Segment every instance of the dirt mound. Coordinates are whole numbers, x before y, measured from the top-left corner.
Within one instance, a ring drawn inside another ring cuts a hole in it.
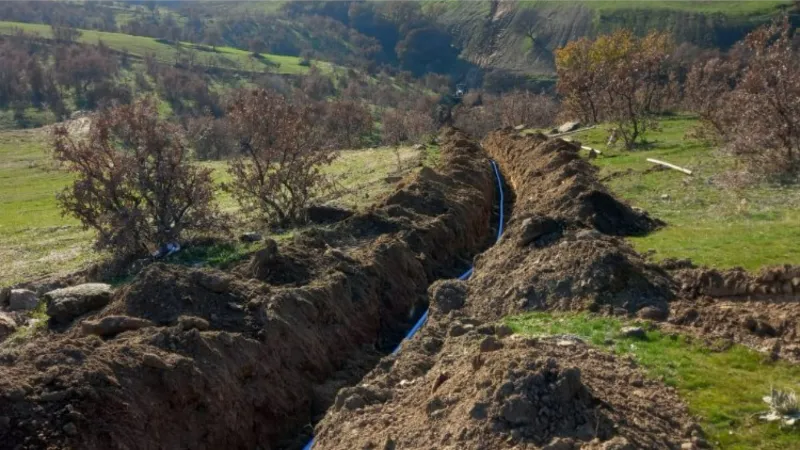
[[[510,131],[498,131],[489,135],[483,144],[486,151],[500,163],[505,175],[516,191],[514,210],[501,241],[475,260],[475,273],[469,283],[471,300],[467,304],[467,310],[475,316],[493,319],[528,310],[557,309],[584,309],[622,314],[632,314],[646,307],[655,308],[666,313],[675,287],[665,270],[646,261],[617,235],[639,234],[658,226],[659,222],[613,198],[596,179],[596,170],[578,156],[578,149],[570,143],[537,135],[525,137]]]
[[[692,429],[688,414],[674,390],[649,380],[631,363],[600,352],[573,338],[539,340],[508,336],[508,329],[502,325],[485,324],[453,313],[445,317],[433,309],[431,321],[418,336],[405,344],[399,355],[386,358],[359,386],[340,391],[333,408],[318,426],[315,448],[325,450],[363,448],[386,449],[484,449],[507,448],[589,449],[680,448],[685,430]]]
[[[549,139],[542,134],[523,136],[511,128],[490,133],[483,142],[483,147],[499,164],[516,194],[515,211],[549,217],[579,228],[594,228],[605,234],[624,236],[645,234],[664,224],[660,221],[651,218],[644,212],[635,209],[613,197],[597,179],[597,169],[579,155],[580,148],[575,144],[559,139]]]
[[[19,348],[3,348],[0,357],[0,440],[6,448],[23,448],[276,448],[300,445],[302,428],[331,405],[336,390],[359,380],[382,354],[390,350],[427,303],[426,289],[438,274],[447,274],[483,248],[488,241],[496,186],[491,166],[480,148],[456,131],[444,134],[440,171],[425,171],[368,213],[352,216],[328,229],[301,233],[293,242],[281,247],[271,245],[229,272],[155,264],[145,270],[128,286],[120,290],[103,311],[85,318],[96,324],[136,323],[138,329],[117,328],[109,340],[84,334],[77,322],[62,334],[55,333]]]
[[[773,358],[782,358],[797,362],[800,361],[800,305],[795,301],[782,298],[768,298],[749,299],[737,298],[717,299],[709,297],[699,298],[672,302],[669,324],[679,331],[692,333],[711,342],[721,339],[727,342],[735,342],[748,346]]]
[[[680,270],[673,273],[674,278],[680,283],[682,295],[690,298],[700,296],[723,297],[746,296],[795,296],[800,295],[800,266],[787,266],[764,268],[757,274],[752,274],[742,269],[717,270],[704,268]]]
[[[492,133],[483,144],[486,151],[499,162],[509,183],[516,189],[516,201],[502,240],[475,259],[474,272],[469,281],[439,281],[429,288],[430,306],[428,323],[395,355],[384,358],[359,386],[341,390],[326,418],[317,426],[315,449],[423,449],[502,448],[589,449],[680,448],[696,429],[674,390],[647,379],[631,362],[594,350],[574,337],[564,336],[546,340],[524,339],[513,335],[507,326],[485,322],[530,309],[587,309],[623,314],[645,311],[652,317],[666,318],[675,287],[664,268],[649,264],[617,235],[644,233],[659,223],[611,197],[596,180],[595,171],[578,157],[577,148],[565,142],[536,136],[524,138],[510,131]]]

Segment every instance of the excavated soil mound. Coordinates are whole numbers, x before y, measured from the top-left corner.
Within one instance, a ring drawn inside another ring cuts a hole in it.
[[[490,322],[506,315],[532,309],[581,309],[666,318],[675,287],[664,268],[649,264],[617,236],[644,233],[659,223],[613,198],[595,179],[595,170],[579,158],[575,145],[538,136],[524,137],[507,130],[490,134],[482,146],[499,163],[507,180],[517,192],[512,214],[501,241],[475,259],[474,273],[468,281],[439,281],[429,289],[430,307],[427,324],[395,355],[384,358],[358,386],[340,390],[332,409],[316,429],[315,450],[348,449],[491,449],[504,448],[565,450],[590,449],[673,449],[699,441],[701,433],[674,390],[649,379],[633,363],[590,348],[577,338],[566,336],[543,340],[526,339],[511,335],[510,328]]]
[[[678,331],[691,333],[712,342],[722,339],[728,342],[734,342],[749,346],[774,358],[782,358],[796,362],[800,361],[800,305],[796,301],[783,298],[764,298],[752,299],[734,298],[722,299],[707,297],[701,297],[696,299],[675,301],[671,303],[671,310],[669,324]]]
[[[674,278],[680,283],[681,294],[686,297],[709,296],[713,297],[756,296],[800,296],[800,266],[785,266],[764,268],[757,274],[751,274],[742,269],[719,270],[702,268],[678,270],[673,273]]]
[[[671,303],[670,325],[677,330],[694,334],[704,339],[717,340],[740,343],[762,352],[773,358],[783,358],[794,361],[800,361],[800,304],[796,301],[800,295],[800,267],[786,266],[763,268],[758,274],[752,274],[742,269],[723,270],[700,268],[679,268],[671,273],[680,287],[681,300]]]
[[[690,440],[692,431],[698,432],[675,391],[647,378],[633,363],[600,352],[573,338],[527,339],[512,335],[504,325],[485,324],[456,314],[442,315],[436,308],[427,326],[395,356],[388,357],[358,386],[341,390],[331,411],[318,426],[314,449],[327,450],[372,449],[495,449],[506,448],[529,449],[673,449]]]
[[[594,228],[605,234],[622,236],[646,234],[663,224],[613,197],[597,179],[597,169],[579,155],[580,148],[576,145],[559,139],[549,139],[542,134],[523,136],[511,128],[490,133],[483,142],[483,146],[494,160],[498,162],[516,194],[515,211],[523,211],[527,214],[544,216],[582,228]]]
[[[0,448],[79,448],[83,449],[184,448],[270,449],[299,446],[301,429],[328,407],[338,389],[358,381],[413,322],[427,301],[426,288],[438,276],[448,274],[487,245],[495,193],[494,171],[480,148],[452,129],[444,134],[440,170],[425,170],[367,214],[355,215],[327,229],[305,232],[282,248],[271,242],[248,261],[228,273],[157,264],[147,268],[131,284],[120,290],[101,312],[79,319],[68,330],[0,351]]]
[[[585,309],[623,314],[636,313],[646,307],[661,312],[655,315],[667,316],[668,301],[673,298],[674,285],[664,269],[648,263],[623,240],[616,236],[643,233],[658,226],[659,222],[613,198],[596,179],[596,169],[580,158],[576,145],[557,139],[549,140],[542,135],[524,137],[513,131],[504,130],[491,133],[483,143],[484,150],[499,162],[504,174],[516,191],[514,210],[501,241],[475,260],[475,274],[469,282],[471,299],[466,308],[476,316],[494,319],[527,310],[556,309]]]

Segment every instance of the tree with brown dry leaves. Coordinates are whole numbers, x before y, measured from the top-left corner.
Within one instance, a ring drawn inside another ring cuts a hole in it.
[[[610,34],[600,36],[592,41],[584,39],[569,44],[556,52],[557,73],[559,77],[558,90],[565,98],[564,109],[584,119],[611,121],[628,148],[632,148],[652,129],[658,125],[657,115],[662,112],[667,101],[672,94],[672,71],[669,56],[674,46],[671,36],[661,32],[653,32],[641,38],[636,36],[629,30],[619,30]]]
[[[245,212],[267,223],[279,225],[295,225],[305,221],[306,208],[327,184],[327,178],[321,171],[321,167],[330,164],[338,154],[329,146],[322,145],[319,133],[314,130],[313,111],[309,106],[292,104],[279,94],[262,89],[238,91],[233,100],[228,115],[232,133],[238,143],[239,156],[229,162],[228,171],[233,179],[226,186]]]
[[[747,164],[754,174],[796,174],[800,169],[800,58],[793,42],[795,33],[787,17],[752,31],[736,48],[726,55],[696,64],[687,75],[685,91],[689,106],[699,114],[707,129],[712,131],[727,150]]]
[[[181,239],[185,232],[207,232],[222,229],[223,222],[213,200],[214,192],[210,170],[194,166],[189,159],[190,151],[184,144],[180,128],[159,118],[155,101],[145,99],[130,105],[115,107],[92,116],[88,134],[84,136],[80,131],[70,131],[66,125],[55,126],[53,133],[54,158],[68,171],[75,175],[75,181],[58,195],[58,202],[64,214],[70,214],[79,219],[84,227],[97,231],[96,248],[111,251],[115,256],[126,257],[140,255]]]

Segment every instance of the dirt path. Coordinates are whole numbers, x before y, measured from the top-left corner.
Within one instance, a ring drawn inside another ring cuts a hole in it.
[[[263,448],[298,447],[303,440],[302,430],[331,404],[337,390],[358,381],[412,324],[427,301],[426,290],[432,281],[467,266],[470,258],[488,244],[496,183],[490,163],[478,146],[454,130],[445,134],[439,171],[425,169],[368,213],[355,216],[332,228],[306,232],[284,247],[269,246],[229,273],[161,265],[150,266],[114,297],[110,305],[89,319],[123,315],[151,321],[154,325],[104,338],[83,333],[79,325],[6,351],[0,356],[0,438],[3,448],[76,448],[87,449],[142,448]]]

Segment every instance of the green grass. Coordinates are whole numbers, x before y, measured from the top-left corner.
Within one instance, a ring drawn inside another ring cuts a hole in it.
[[[30,312],[29,321],[29,325],[18,327],[16,331],[0,344],[0,349],[5,348],[14,348],[30,340],[33,336],[46,331],[49,318],[46,312],[46,301],[40,301],[36,308]]]
[[[600,178],[630,170],[634,172],[609,179],[605,183],[615,194],[668,223],[666,227],[647,236],[630,239],[639,251],[654,250],[656,259],[671,257],[692,259],[695,263],[723,268],[740,266],[753,271],[765,266],[800,262],[800,187],[793,185],[762,184],[735,189],[719,182],[720,175],[735,169],[736,162],[709,145],[684,136],[699,123],[694,117],[679,115],[662,119],[662,130],[648,134],[649,143],[644,150],[606,149],[607,128],[600,127],[570,136],[586,145],[600,149],[603,155],[593,161],[600,169]],[[643,173],[654,166],[646,158],[660,159],[693,170],[693,177],[671,170]]]
[[[664,380],[667,385],[674,386],[693,414],[698,416],[710,442],[716,443],[718,448],[734,450],[757,449],[800,449],[800,428],[782,429],[776,424],[761,423],[755,415],[768,409],[761,397],[769,394],[771,387],[796,390],[800,379],[800,367],[782,362],[767,362],[761,354],[741,346],[736,346],[724,351],[715,350],[682,336],[669,336],[654,330],[648,331],[646,340],[618,337],[618,331],[625,324],[616,318],[599,317],[586,314],[553,315],[546,313],[533,313],[507,318],[507,323],[518,333],[540,336],[563,334],[578,335],[594,345],[615,353],[633,356],[651,377]],[[614,342],[607,345],[609,339]]]
[[[54,196],[70,182],[71,176],[57,169],[49,157],[46,128],[31,130],[0,132],[0,241],[0,287],[45,276],[70,273],[101,259],[105,255],[92,250],[93,232],[82,228],[76,219],[62,216]],[[395,184],[386,183],[385,178],[397,170],[395,154],[387,148],[342,151],[340,157],[325,171],[337,180],[341,191],[325,200],[331,203],[352,208],[362,208],[393,189]],[[223,268],[255,248],[245,244],[220,244],[201,248],[185,249],[173,261],[177,263],[191,264],[200,263]],[[418,167],[419,152],[408,147],[400,148],[404,176]],[[219,190],[216,200],[224,211],[236,214],[238,207],[233,197]],[[219,183],[229,179],[223,161],[201,163],[214,169],[214,180]],[[269,237],[281,239],[291,234]]]
[[[297,57],[271,54],[262,54],[263,59],[253,58],[250,52],[230,47],[217,47],[213,50],[209,47],[185,43],[181,43],[183,49],[196,51],[196,60],[198,64],[206,66],[257,72],[269,71],[281,74],[303,74],[308,72],[309,68],[300,64],[301,59]],[[174,45],[150,37],[136,36],[120,33],[106,32],[91,30],[80,30],[81,34],[77,41],[88,44],[97,44],[100,40],[114,50],[121,51],[127,50],[131,55],[142,57],[149,53],[154,54],[158,60],[166,62],[174,62],[178,51]],[[12,34],[21,29],[27,33],[36,34],[43,38],[52,39],[52,33],[49,25],[28,23],[0,21],[0,34]],[[325,62],[315,61],[317,65],[326,72],[331,70],[331,65]]]
[[[703,0],[699,1],[693,0],[580,0],[569,3],[575,5],[583,5],[594,10],[609,11],[624,9],[666,9],[706,13],[724,13],[730,15],[747,15],[773,12],[780,7],[793,5],[790,0]],[[535,6],[557,6],[565,4],[560,0],[529,0],[525,2]]]

